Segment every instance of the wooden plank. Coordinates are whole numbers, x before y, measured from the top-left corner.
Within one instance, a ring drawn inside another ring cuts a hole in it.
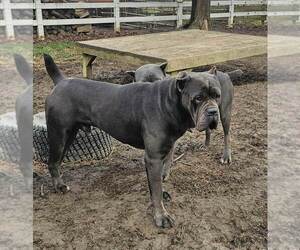
[[[104,60],[108,60],[125,61],[131,63],[131,64],[142,65],[146,63],[155,63],[164,62],[166,61],[160,58],[148,56],[148,57],[137,55],[139,54],[133,54],[124,52],[124,53],[117,51],[106,49],[101,49],[86,45],[82,46],[79,42],[78,44],[79,46],[82,53],[82,54],[93,55],[99,57]]]
[[[35,7],[34,3],[12,3],[11,5],[11,9],[35,9]]]
[[[82,8],[86,9],[95,8],[112,8],[114,7],[113,3],[84,3],[78,2],[80,3],[42,3],[41,5],[42,9],[75,9]]]
[[[277,1],[272,0],[274,1],[270,0],[272,1],[269,0],[268,3],[269,6],[287,5],[295,5],[300,4],[300,0],[275,0]]]
[[[87,18],[81,19],[77,18],[79,19],[44,19],[42,24],[47,26],[47,25],[51,26],[58,25],[65,25],[82,24],[87,24],[110,23],[114,23],[115,19],[113,18]]]
[[[189,69],[203,65],[212,64],[247,57],[263,54],[267,52],[267,41],[266,37],[254,36],[237,34],[220,32],[193,30],[187,30],[183,31],[179,31],[124,37],[78,42],[84,52],[93,55],[106,54],[104,53],[112,54],[116,57],[125,57],[137,58],[145,63],[167,61],[168,65],[167,72],[179,71],[185,69]]]
[[[177,9],[177,28],[178,28],[182,27],[183,23],[183,0],[177,0],[177,6],[178,4]]]
[[[169,15],[167,16],[148,16],[142,17],[144,16],[130,17],[120,17],[120,22],[145,22],[162,21],[175,21],[177,20],[177,16],[173,15]]]
[[[277,11],[279,12],[271,11],[271,12],[269,11],[267,12],[268,16],[298,16],[300,15],[300,11]]]
[[[15,36],[13,24],[12,20],[13,21],[11,9],[11,5],[10,0],[3,0],[3,16],[6,28],[6,35],[9,39],[13,39]]]
[[[236,0],[238,1],[233,1],[233,4],[236,5],[266,5],[268,3],[267,0]],[[211,6],[227,6],[231,4],[231,0],[223,1],[211,1]],[[191,2],[189,1],[184,1],[184,7],[191,7]]]
[[[35,0],[36,12],[36,17],[37,25],[38,35],[40,38],[44,38],[45,34],[44,35],[44,31],[43,16],[41,6],[41,0]]]
[[[119,0],[114,0],[114,19],[115,17],[114,24],[114,31],[116,32],[120,32],[120,9],[119,4],[120,4]]]
[[[300,54],[300,45],[299,47],[300,41],[300,37],[294,36],[273,35],[269,35],[268,38],[268,58],[293,55]]]
[[[174,7],[173,8],[177,7],[177,3],[175,2],[152,2],[148,1],[150,2],[120,2],[120,8],[170,8]]]
[[[28,19],[23,20],[19,19],[16,19],[12,21],[13,23],[13,25],[18,26],[35,26],[37,25],[37,21],[36,20]]]

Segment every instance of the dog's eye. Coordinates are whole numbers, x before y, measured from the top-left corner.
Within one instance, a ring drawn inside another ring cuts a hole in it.
[[[194,100],[196,102],[201,102],[203,97],[200,95],[199,95],[195,97]]]
[[[220,98],[220,94],[215,92],[211,94],[211,97],[215,99],[216,99]]]

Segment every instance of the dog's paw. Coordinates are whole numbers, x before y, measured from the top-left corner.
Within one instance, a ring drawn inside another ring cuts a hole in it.
[[[162,178],[163,182],[165,182],[169,179],[170,175],[170,167],[168,167],[164,166],[163,173],[162,174]]]
[[[61,178],[55,178],[53,179],[53,183],[55,191],[55,192],[68,193],[66,192],[70,191],[69,185],[68,187],[66,184],[65,185]]]
[[[163,195],[162,193],[163,197],[163,201],[168,202],[172,200],[172,198],[170,194],[166,191],[163,191]]]
[[[56,190],[59,190],[60,192],[65,194],[66,193],[70,191],[70,187],[65,184],[60,184],[62,185],[58,185]]]
[[[220,160],[221,164],[230,164],[232,161],[231,157],[231,153],[230,152],[226,152],[226,150],[223,154],[222,158]]]
[[[163,182],[165,182],[169,179],[170,173],[168,172],[169,173],[165,173],[167,172],[163,173],[162,178]]]
[[[175,225],[175,221],[166,211],[164,214],[157,216],[154,218],[156,226],[162,228],[171,228]]]

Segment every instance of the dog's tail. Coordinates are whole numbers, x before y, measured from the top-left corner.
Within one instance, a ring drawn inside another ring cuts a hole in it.
[[[233,81],[239,78],[243,75],[243,71],[239,69],[238,70],[230,71],[232,72],[227,72],[227,73],[232,81]]]
[[[44,58],[45,64],[46,69],[54,84],[55,85],[62,80],[65,79],[64,75],[62,73],[59,69],[50,55],[46,54],[44,54]]]
[[[23,56],[19,54],[14,54],[14,59],[16,67],[18,72],[21,76],[26,82],[28,85],[32,85],[33,79],[33,73],[32,68]]]

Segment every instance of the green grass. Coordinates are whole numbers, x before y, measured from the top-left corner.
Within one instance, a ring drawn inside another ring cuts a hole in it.
[[[59,42],[39,43],[34,45],[33,49],[33,53],[34,57],[42,57],[44,53],[48,54],[57,59],[61,61],[74,59],[79,56],[79,50],[75,43],[76,42],[68,41],[62,41],[64,42]]]
[[[17,42],[8,42],[6,43],[2,43],[0,47],[0,55],[4,57],[4,56],[8,56],[11,57],[11,55],[17,53],[17,54],[21,54],[29,57],[32,56],[32,47],[33,47],[32,43],[28,42],[21,42],[23,43]]]

